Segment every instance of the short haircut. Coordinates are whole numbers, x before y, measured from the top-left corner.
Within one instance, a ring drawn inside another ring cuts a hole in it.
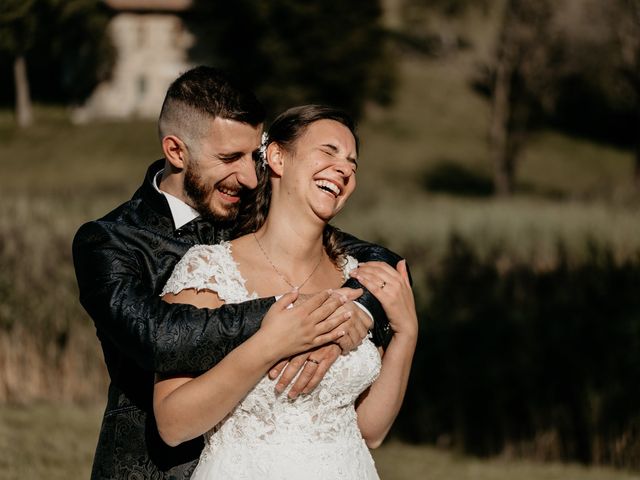
[[[187,142],[195,142],[206,134],[207,120],[212,120],[218,117],[248,124],[256,127],[265,121],[265,108],[250,90],[222,71],[208,66],[198,66],[184,73],[170,85],[163,103],[158,124],[158,132],[161,139],[168,135],[175,135]]]

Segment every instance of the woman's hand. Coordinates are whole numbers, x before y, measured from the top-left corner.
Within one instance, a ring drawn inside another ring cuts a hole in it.
[[[325,291],[315,294],[302,303],[294,303],[298,296],[298,291],[292,291],[282,296],[270,309],[264,319],[258,333],[264,344],[265,350],[275,356],[274,363],[281,359],[336,341],[346,333],[340,326],[350,318],[351,314],[340,309],[346,302],[353,299],[346,294],[337,294],[330,291]],[[361,294],[362,290],[354,290],[350,295],[357,297]]]
[[[413,338],[417,337],[418,329],[418,324],[414,298],[410,284],[405,260],[401,260],[395,269],[383,262],[368,262],[360,264],[357,269],[353,270],[349,275],[355,278],[379,300],[387,315],[391,327],[396,335],[405,335]]]

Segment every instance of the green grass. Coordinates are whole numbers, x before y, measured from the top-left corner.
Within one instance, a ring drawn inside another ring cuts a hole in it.
[[[158,143],[153,122],[135,121],[118,123],[114,122],[101,122],[84,125],[72,125],[62,109],[38,107],[36,111],[37,124],[25,130],[15,129],[11,117],[4,112],[0,117],[0,142],[4,150],[0,163],[5,172],[0,181],[0,190],[4,193],[25,193],[29,195],[50,194],[81,197],[84,201],[117,192],[122,199],[130,195],[140,182],[148,164],[162,155]]]
[[[639,479],[639,475],[606,468],[586,467],[574,464],[544,463],[498,458],[488,460],[465,456],[429,447],[408,445],[397,443],[388,443],[373,453],[381,479],[386,480],[514,480],[624,480]]]
[[[402,191],[400,195],[384,191],[362,202],[363,208],[347,208],[335,222],[342,228],[364,238],[373,239],[398,251],[407,251],[418,245],[429,252],[429,263],[437,262],[447,247],[451,235],[455,233],[469,240],[479,254],[484,255],[497,249],[504,255],[516,260],[531,262],[541,268],[552,265],[556,257],[558,245],[562,244],[568,250],[570,259],[578,262],[583,259],[591,242],[611,247],[619,260],[636,256],[640,250],[640,223],[638,219],[640,208],[636,205],[622,206],[604,202],[554,201],[537,197],[520,197],[510,200],[491,199],[487,200],[453,198],[449,196]]]
[[[4,405],[0,407],[0,477],[7,480],[20,479],[44,479],[55,480],[89,478],[92,460],[100,424],[102,408],[97,406],[71,406],[67,404],[40,404],[27,407]]]
[[[562,240],[579,259],[589,239],[612,246],[620,258],[632,255],[640,248],[640,223],[636,220],[640,205],[630,193],[631,152],[552,132],[535,134],[523,155],[519,178],[522,192],[513,199],[501,200],[483,197],[466,198],[426,192],[423,185],[425,172],[443,162],[461,165],[481,177],[490,178],[491,169],[486,146],[488,104],[468,88],[468,76],[474,65],[468,53],[447,61],[409,62],[402,63],[403,88],[399,90],[397,102],[390,110],[374,113],[362,126],[363,150],[357,190],[342,216],[336,220],[339,226],[364,238],[381,241],[400,251],[414,244],[426,245],[435,261],[444,249],[451,233],[455,232],[471,240],[481,252],[500,247],[506,254],[528,259],[543,265],[553,260],[557,243]],[[129,197],[138,185],[149,162],[160,156],[153,122],[98,123],[86,125],[71,125],[61,109],[39,108],[37,125],[25,131],[17,130],[6,112],[0,115],[0,133],[5,153],[0,158],[0,165],[7,174],[0,177],[0,191],[7,201],[52,203],[52,197],[64,213],[58,220],[68,225],[98,216]]]
[[[88,478],[98,433],[102,411],[102,405],[37,404],[30,406],[0,406],[0,478],[5,480],[60,479]],[[640,475],[610,469],[594,467],[589,468],[573,464],[540,463],[500,458],[488,460],[464,456],[428,447],[388,443],[373,452],[381,478],[385,480],[503,480],[511,479],[528,480],[613,480],[640,479]]]
[[[491,177],[491,165],[486,144],[489,104],[470,90],[468,82],[478,60],[476,51],[468,51],[448,59],[424,61],[408,60],[401,63],[401,84],[395,105],[387,110],[375,110],[361,126],[362,148],[357,191],[336,224],[364,239],[376,240],[411,258],[415,278],[437,266],[453,232],[463,236],[482,255],[498,249],[507,260],[526,260],[540,269],[552,268],[559,243],[568,249],[571,260],[579,263],[587,251],[590,240],[609,247],[620,261],[640,253],[640,202],[631,190],[632,152],[551,131],[533,133],[518,168],[519,193],[511,200],[434,194],[424,189],[425,173],[443,163],[459,164],[482,179]],[[77,305],[70,255],[71,237],[82,222],[102,215],[131,196],[141,180],[147,165],[161,155],[153,123],[140,120],[72,125],[64,108],[36,107],[36,125],[23,131],[15,128],[11,113],[0,110],[0,169],[0,259],[5,273],[0,278],[0,334],[17,353],[26,350],[11,330],[17,321],[42,341],[41,366],[35,376],[33,366],[17,355],[7,355],[15,364],[14,378],[25,379],[19,386],[27,392],[25,398],[104,398],[99,379],[104,378],[99,347],[89,321]],[[31,408],[0,406],[0,474],[15,478],[87,478],[100,416],[99,408],[42,405]],[[560,465],[541,465],[503,459],[483,461],[428,448],[389,444],[375,453],[383,478],[497,478],[587,478],[637,478],[618,472]],[[64,377],[58,392],[43,379]],[[3,387],[4,379],[0,377],[0,398],[11,397]],[[416,284],[418,297],[423,296],[422,285]],[[490,32],[480,30],[479,35],[489,38]],[[486,50],[490,42],[484,39],[481,47]],[[59,352],[77,352],[69,358]],[[31,302],[34,290],[39,302]],[[86,380],[87,388],[76,385]]]

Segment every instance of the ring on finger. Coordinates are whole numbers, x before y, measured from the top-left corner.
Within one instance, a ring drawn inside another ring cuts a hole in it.
[[[320,362],[314,359],[309,358],[308,357],[307,362],[315,363],[313,364],[319,365]]]
[[[386,287],[387,282],[383,280],[379,288],[382,289],[384,289],[385,285]]]

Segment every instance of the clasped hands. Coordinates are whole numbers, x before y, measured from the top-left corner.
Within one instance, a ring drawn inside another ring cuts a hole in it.
[[[274,305],[268,314],[277,314],[282,307],[281,302],[290,305],[292,299],[284,297],[291,295],[296,298],[291,309],[300,308],[300,316],[314,317],[321,320],[316,324],[324,327],[323,333],[315,338],[312,344],[316,345],[306,351],[296,354],[277,363],[269,372],[269,377],[273,380],[280,376],[275,388],[278,393],[282,393],[292,381],[296,379],[288,394],[289,398],[294,399],[301,393],[308,394],[318,385],[328,370],[341,354],[345,354],[359,346],[373,325],[373,321],[369,315],[353,301],[363,294],[362,289],[341,288],[312,295],[303,295],[296,293],[285,295]]]

